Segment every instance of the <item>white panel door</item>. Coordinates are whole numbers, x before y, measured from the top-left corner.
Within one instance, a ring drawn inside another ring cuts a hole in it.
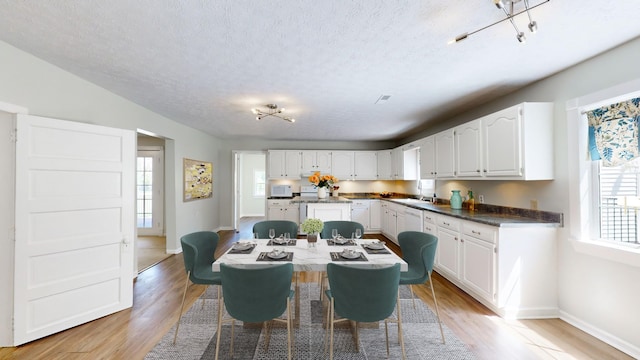
[[[135,193],[135,133],[132,131],[26,115],[17,115],[16,167],[16,219],[14,317],[14,344],[19,345],[75,326],[132,306],[133,288],[135,217],[134,209]]]

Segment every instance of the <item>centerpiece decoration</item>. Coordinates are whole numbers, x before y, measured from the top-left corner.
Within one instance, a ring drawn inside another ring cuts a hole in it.
[[[322,199],[327,197],[327,190],[332,188],[334,183],[338,183],[338,179],[332,175],[329,174],[323,175],[318,171],[308,177],[308,181],[315,186],[318,190],[318,198]]]
[[[315,218],[307,218],[302,222],[301,226],[301,230],[307,234],[307,239],[309,247],[314,247],[317,242],[319,234],[322,230],[324,225],[322,220]]]

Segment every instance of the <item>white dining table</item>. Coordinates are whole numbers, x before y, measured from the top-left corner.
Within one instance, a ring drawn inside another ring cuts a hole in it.
[[[255,248],[249,253],[229,254],[233,247],[215,261],[212,265],[213,272],[219,272],[221,263],[243,268],[254,268],[277,265],[289,262],[293,264],[294,271],[298,272],[307,271],[326,271],[327,264],[332,263],[344,264],[355,267],[372,268],[381,268],[399,263],[402,271],[408,271],[408,264],[385,245],[388,254],[369,254],[362,245],[372,242],[379,241],[374,239],[358,239],[356,245],[329,245],[326,239],[319,239],[314,247],[309,247],[306,239],[296,239],[296,245],[267,245],[271,239],[252,239],[250,240],[243,240],[239,242],[251,242],[256,244]],[[290,261],[259,261],[258,256],[264,252],[269,252],[275,249],[280,249],[294,254]],[[345,249],[351,249],[363,253],[368,261],[340,260],[331,259],[331,252],[342,252]]]

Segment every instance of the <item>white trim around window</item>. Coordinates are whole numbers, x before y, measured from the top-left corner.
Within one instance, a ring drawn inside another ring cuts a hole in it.
[[[593,181],[593,167],[591,162],[588,158],[588,132],[586,117],[581,113],[601,106],[630,98],[640,96],[640,78],[632,81],[591,94],[566,101],[567,127],[567,142],[569,158],[569,207],[568,222],[570,234],[570,242],[576,251],[606,260],[613,261],[640,268],[640,249],[603,241],[597,240],[596,229],[591,222],[593,212],[597,210],[598,199],[593,199],[591,188]]]

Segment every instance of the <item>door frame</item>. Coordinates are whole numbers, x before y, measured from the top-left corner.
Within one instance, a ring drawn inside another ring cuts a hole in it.
[[[267,163],[267,151],[249,151],[233,150],[232,153],[232,175],[233,173],[232,188],[233,226],[237,234],[240,229],[240,212],[241,206],[240,202],[242,198],[240,192],[242,188],[242,181],[241,177],[242,165],[241,166],[242,155],[257,154],[265,155],[265,174],[268,174]],[[265,189],[265,217],[266,215],[266,200],[268,189]],[[268,185],[268,177],[266,180],[266,185]]]
[[[164,195],[165,191],[164,184],[165,173],[164,168],[164,147],[160,146],[138,146],[136,151],[139,158],[140,152],[153,152],[158,153],[153,155],[154,163],[157,158],[161,166],[154,165],[152,171],[153,182],[152,183],[152,190],[153,194],[152,199],[152,217],[154,224],[157,220],[161,223],[156,226],[153,226],[150,231],[146,231],[146,228],[137,228],[137,232],[139,236],[165,236],[165,221],[164,217],[165,211],[165,205]]]

